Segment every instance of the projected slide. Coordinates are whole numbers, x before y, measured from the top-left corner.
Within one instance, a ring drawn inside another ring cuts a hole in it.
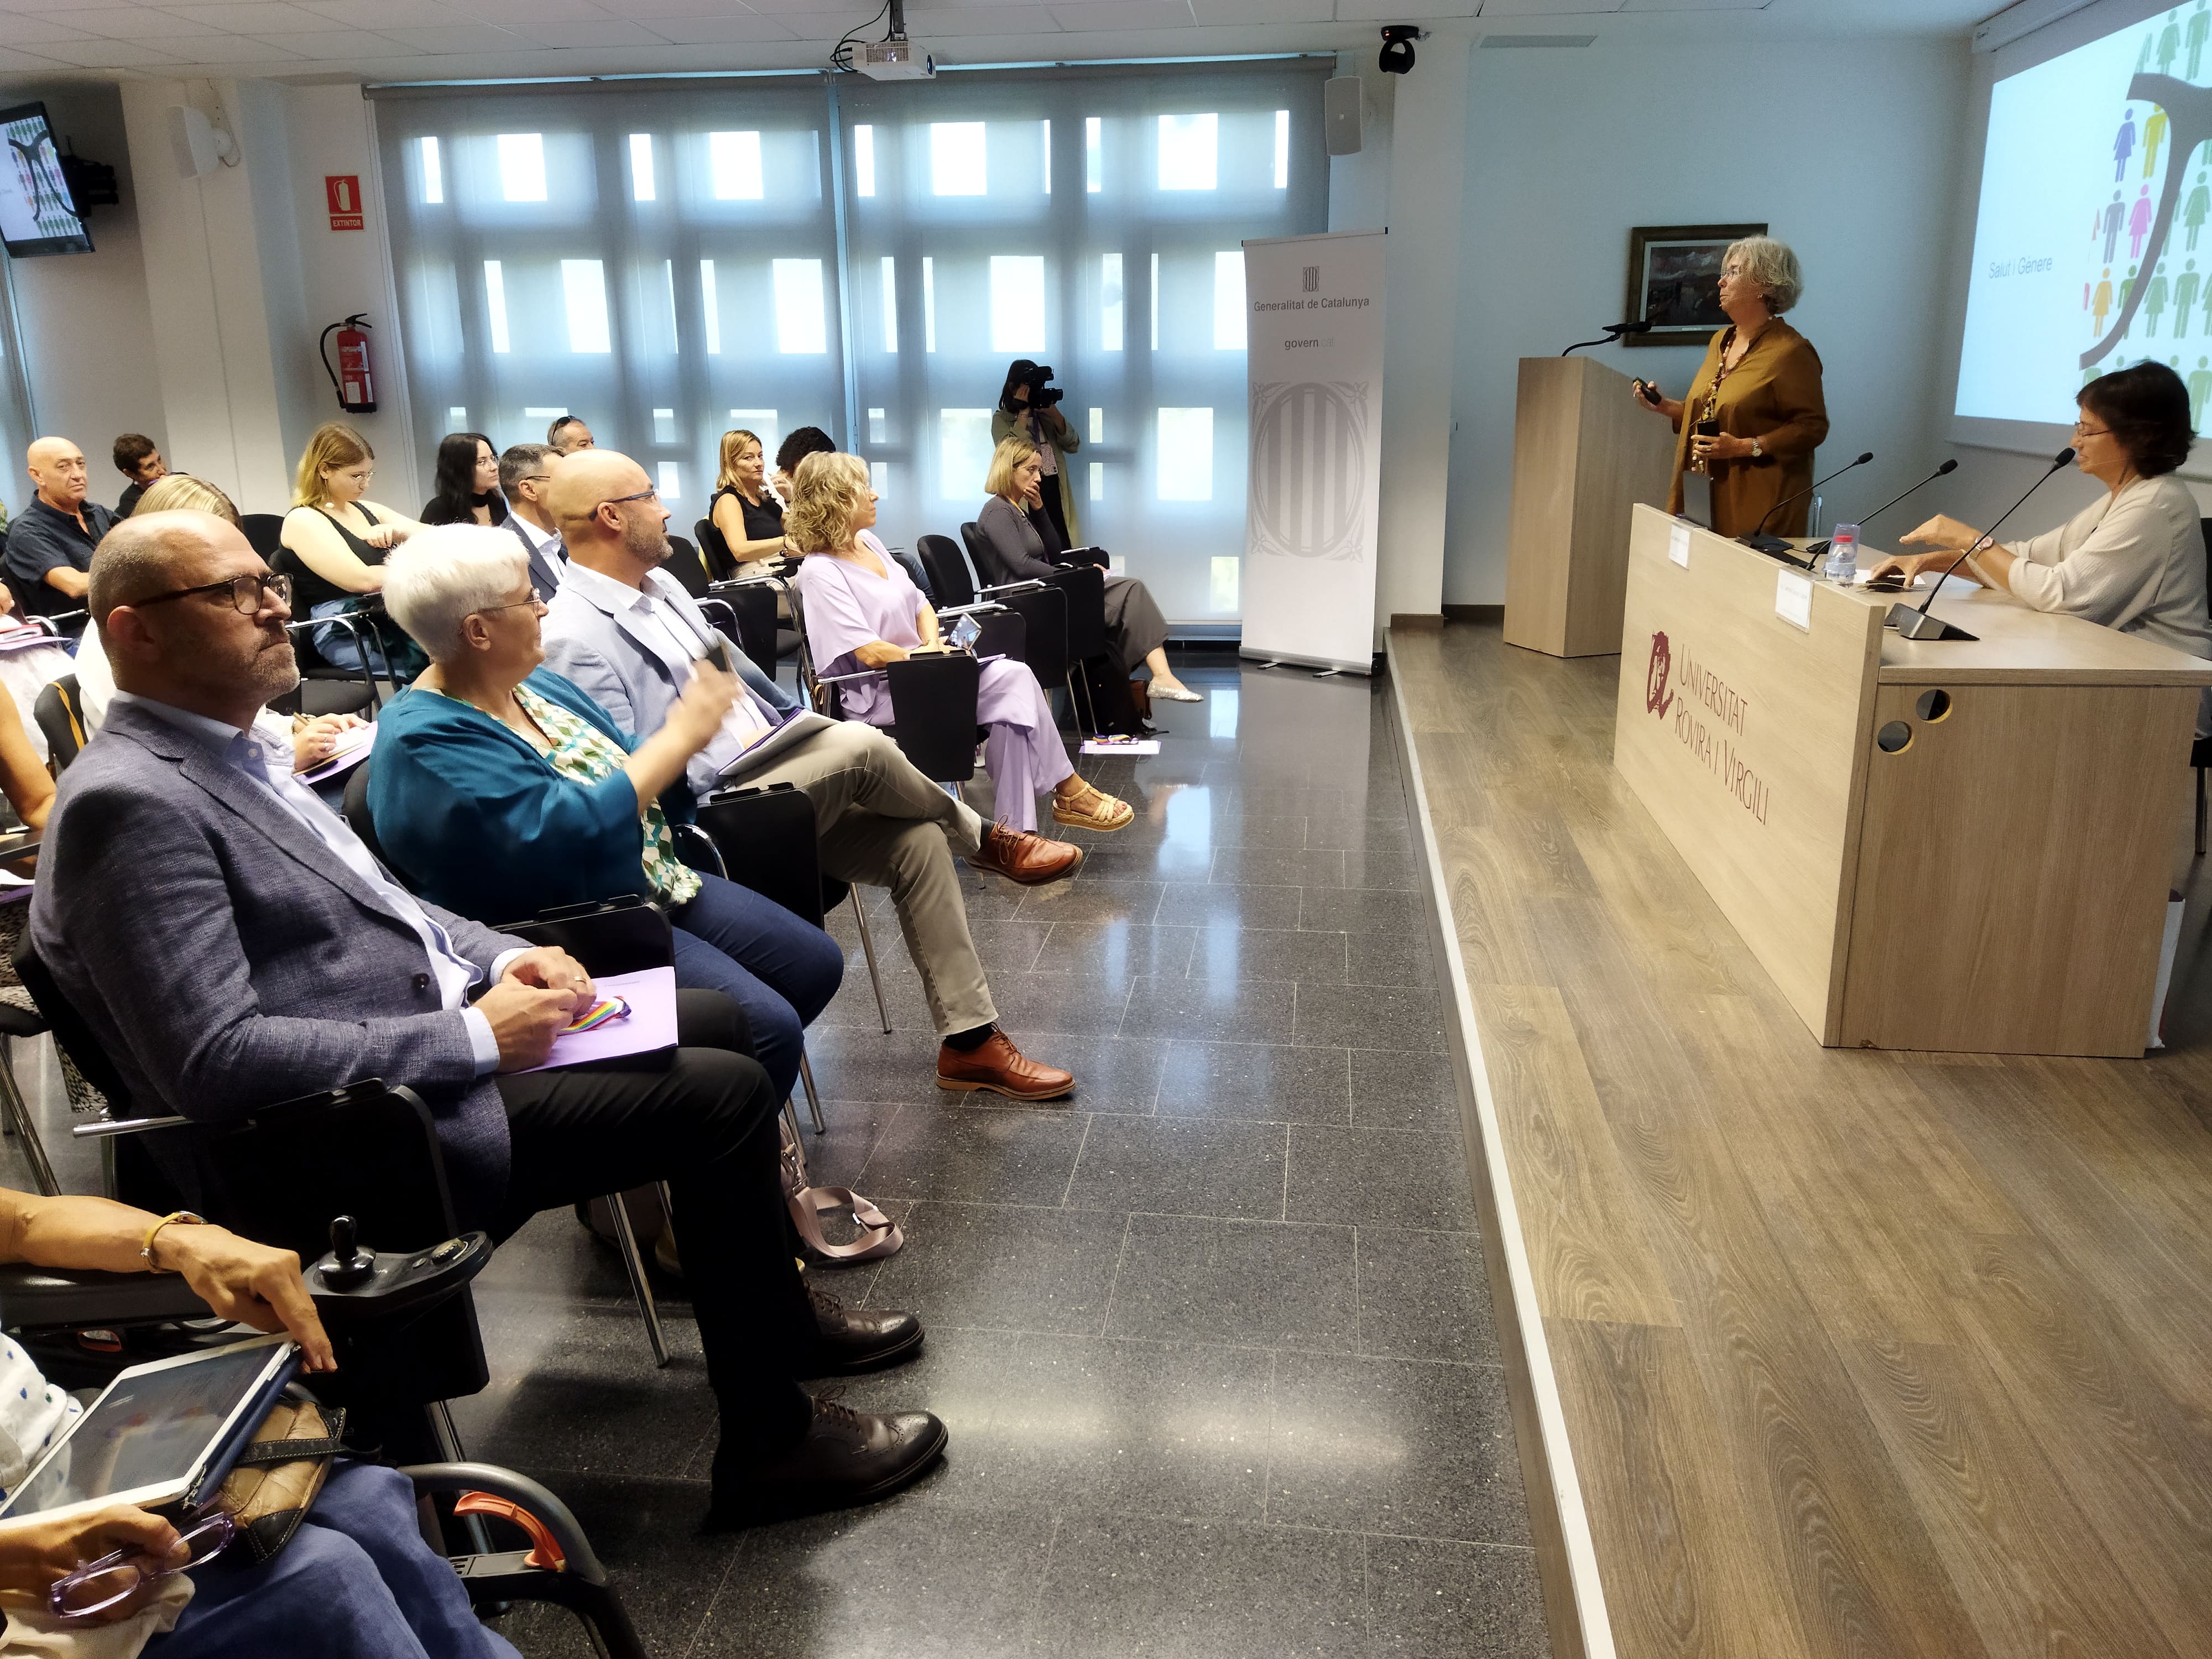
[[[2170,364],[2187,383],[2200,433],[2212,388],[2212,2],[2186,3],[1999,82],[1993,88],[1955,413],[1962,416],[2071,424],[2075,392],[2096,375],[2149,359]]]

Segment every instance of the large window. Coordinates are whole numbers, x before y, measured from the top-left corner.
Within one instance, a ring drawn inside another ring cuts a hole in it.
[[[1067,460],[1084,539],[1108,547],[1178,621],[1234,621],[1243,532],[1246,403],[1242,240],[1321,229],[1327,216],[1318,92],[1328,60],[1255,64],[949,75],[921,85],[804,77],[392,94],[377,112],[417,438],[476,428],[503,444],[538,438],[558,413],[584,416],[599,441],[644,461],[685,533],[708,511],[720,434],[743,425],[775,447],[794,427],[817,424],[871,461],[888,539],[951,534],[981,508],[993,413],[1010,360],[1024,356],[1054,366],[1082,448]]]

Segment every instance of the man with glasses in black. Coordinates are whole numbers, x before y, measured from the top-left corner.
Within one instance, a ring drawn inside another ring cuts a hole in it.
[[[562,460],[562,453],[548,445],[518,444],[503,452],[499,461],[500,488],[511,509],[506,526],[522,541],[528,556],[532,586],[549,601],[557,591],[568,565],[567,554],[549,506],[553,471]]]
[[[577,962],[422,902],[398,885],[337,816],[292,778],[289,754],[270,751],[252,729],[258,708],[297,684],[285,578],[273,575],[234,527],[204,513],[135,517],[111,533],[93,562],[89,601],[118,683],[105,727],[65,773],[48,824],[29,927],[39,951],[145,1107],[212,1121],[369,1077],[415,1089],[432,1109],[460,1224],[507,1238],[538,1211],[665,1179],[674,1189],[674,1224],[722,1425],[709,1521],[720,1525],[872,1500],[910,1483],[943,1449],[944,1425],[926,1413],[871,1415],[810,1398],[794,1379],[873,1369],[917,1352],[921,1331],[911,1314],[849,1311],[809,1292],[798,1273],[779,1171],[778,1103],[726,997],[679,993],[678,1047],[665,1069],[636,1072],[536,1071],[592,982]],[[173,1170],[196,1200],[190,1168]]]

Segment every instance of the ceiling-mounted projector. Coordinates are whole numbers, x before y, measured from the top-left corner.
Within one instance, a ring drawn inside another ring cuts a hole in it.
[[[860,73],[881,81],[905,81],[934,78],[933,59],[928,52],[920,51],[902,35],[881,41],[861,44],[853,66]]]

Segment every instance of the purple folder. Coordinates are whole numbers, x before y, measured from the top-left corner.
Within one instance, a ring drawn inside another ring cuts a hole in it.
[[[556,1036],[549,1061],[532,1070],[554,1069],[667,1052],[677,1046],[676,983],[672,967],[661,967],[595,979],[594,985],[601,998],[620,996],[629,1002],[631,1012],[627,1018],[611,1021],[592,1030]]]

